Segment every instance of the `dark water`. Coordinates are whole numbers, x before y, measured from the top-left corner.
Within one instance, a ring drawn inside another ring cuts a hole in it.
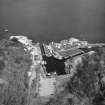
[[[49,57],[43,56],[44,62],[45,60],[47,64],[45,65],[47,73],[51,73],[56,72],[58,76],[59,75],[65,75],[66,74],[65,69],[65,67],[64,60],[60,60],[53,57]]]
[[[2,31],[4,28],[8,28],[9,32],[21,34],[29,36],[31,39],[32,37],[34,41],[46,42],[53,41],[53,40],[58,42],[63,39],[66,39],[72,36],[77,38],[89,40],[91,42],[105,42],[105,1],[103,0],[0,0],[0,35],[2,35],[1,29]]]

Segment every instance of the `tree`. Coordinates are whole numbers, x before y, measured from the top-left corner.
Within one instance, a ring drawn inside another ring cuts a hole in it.
[[[4,59],[1,59],[0,62],[0,69],[2,73],[2,76],[1,77],[6,80],[8,84],[0,84],[0,105],[2,104],[7,105],[26,105],[28,102],[28,79],[27,72],[30,68],[31,64],[31,61],[29,52],[25,52],[23,46],[20,44],[16,42],[13,42],[9,40],[5,40],[3,41],[2,39],[1,44],[2,45],[4,46],[1,46],[1,50],[2,49],[0,54],[3,55]],[[4,72],[3,70],[4,68]],[[7,43],[4,43],[5,42]]]

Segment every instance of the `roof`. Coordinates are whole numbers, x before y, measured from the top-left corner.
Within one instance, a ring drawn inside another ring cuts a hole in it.
[[[73,49],[69,49],[64,51],[59,52],[59,54],[65,58],[71,57],[77,55],[81,53],[84,53],[84,51],[83,51],[78,48],[71,48]]]

